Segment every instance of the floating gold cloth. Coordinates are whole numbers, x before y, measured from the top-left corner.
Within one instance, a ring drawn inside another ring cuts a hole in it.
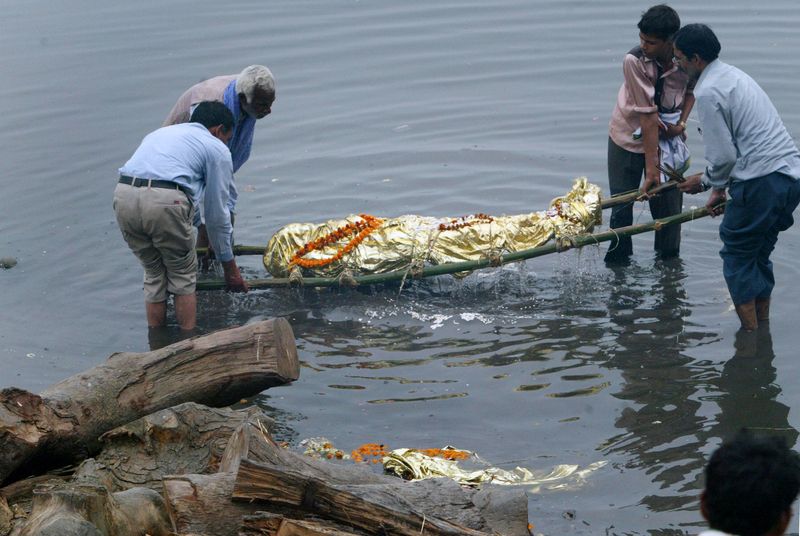
[[[340,261],[321,267],[301,270],[304,275],[323,277],[339,277],[346,269],[353,275],[379,274],[402,269],[415,269],[423,266],[498,257],[506,253],[519,251],[541,246],[553,238],[559,239],[589,232],[601,221],[600,188],[583,177],[576,179],[571,191],[551,202],[547,210],[527,214],[495,217],[489,222],[476,220],[466,227],[441,231],[439,226],[452,224],[455,218],[439,218],[408,215],[388,219]],[[265,267],[274,277],[286,277],[294,267],[290,267],[290,261],[296,252],[306,244],[325,236],[343,226],[360,220],[360,216],[352,215],[343,220],[331,220],[323,224],[305,223],[289,224],[278,231],[269,241],[263,259]],[[310,259],[323,259],[333,257],[339,248],[346,244],[346,240],[311,252],[303,258]],[[470,222],[470,218],[457,218],[457,222]]]
[[[548,469],[532,470],[521,467],[508,470],[490,466],[473,452],[448,446],[438,449],[429,449],[425,451],[408,448],[400,448],[384,452],[384,445],[379,445],[381,451],[366,456],[379,456],[385,472],[409,480],[419,480],[431,478],[449,478],[463,485],[477,487],[485,483],[504,485],[524,485],[532,492],[557,489],[563,490],[580,488],[592,473],[606,465],[606,461],[593,462],[583,468],[573,464],[559,464]],[[368,460],[356,455],[357,451],[351,456],[334,447],[331,441],[323,437],[305,439],[299,443],[305,449],[304,454],[315,458],[377,462],[375,458]],[[432,450],[440,453],[436,457],[425,453]],[[462,464],[473,466],[471,469],[462,467]],[[456,456],[446,456],[451,453]]]
[[[576,465],[560,464],[549,470],[539,470],[533,471],[518,466],[513,470],[506,470],[494,467],[472,470],[465,470],[460,467],[458,461],[428,456],[414,449],[401,448],[393,450],[389,455],[383,458],[383,465],[386,472],[393,473],[407,480],[417,480],[431,478],[448,477],[463,485],[476,486],[485,483],[508,485],[523,485],[530,486],[532,491],[537,491],[543,488],[550,489],[575,489],[581,486],[588,475],[607,464],[603,461],[595,462],[583,468]],[[446,447],[442,451],[453,448]]]

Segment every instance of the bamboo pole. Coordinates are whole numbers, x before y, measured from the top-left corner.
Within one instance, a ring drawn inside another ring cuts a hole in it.
[[[710,215],[708,209],[703,207],[642,224],[633,225],[592,234],[579,235],[571,238],[516,252],[508,253],[500,257],[500,264],[517,262],[545,255],[609,241],[622,236],[630,236],[659,230],[663,227],[695,220]],[[497,265],[496,261],[487,257],[478,260],[457,262],[425,267],[416,273],[406,269],[379,274],[372,274],[353,277],[356,285],[369,285],[470,271]],[[304,277],[301,283],[285,278],[247,279],[249,289],[274,288],[296,286],[326,287],[331,286],[348,286],[348,282],[336,277],[329,278],[319,277]],[[197,291],[220,290],[225,289],[225,281],[197,281]]]
[[[632,191],[614,196],[601,201],[601,208],[605,209],[628,203],[632,203],[639,200],[642,195],[641,190],[632,190]],[[654,196],[672,189],[675,188],[680,181],[672,179],[650,190],[648,195]]]

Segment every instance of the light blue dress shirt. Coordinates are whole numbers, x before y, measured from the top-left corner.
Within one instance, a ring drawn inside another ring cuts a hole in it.
[[[776,109],[763,89],[746,73],[717,59],[708,64],[699,78],[694,91],[696,101],[695,106],[701,125],[706,158],[708,165],[702,179],[716,189],[724,189],[731,180],[742,181],[762,177],[775,171],[800,180],[800,152],[781,120]]]
[[[119,170],[120,174],[138,178],[170,181],[182,185],[191,191],[193,204],[197,207],[198,200],[202,198],[205,221],[208,237],[218,259],[228,262],[234,258],[232,248],[232,228],[229,205],[230,193],[233,183],[233,168],[231,154],[227,146],[211,134],[206,127],[198,123],[182,123],[161,128],[147,135],[131,158]],[[199,211],[195,210],[194,225],[200,225]]]

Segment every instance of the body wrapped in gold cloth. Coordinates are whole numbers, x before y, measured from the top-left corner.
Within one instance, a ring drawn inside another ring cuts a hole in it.
[[[547,210],[519,215],[489,217],[485,215],[466,216],[461,218],[441,218],[407,215],[386,219],[357,245],[339,259],[327,265],[302,268],[291,262],[297,252],[312,242],[320,239],[347,225],[362,221],[362,217],[354,215],[342,220],[332,220],[325,223],[296,223],[287,225],[274,234],[267,246],[263,260],[266,269],[275,277],[288,277],[293,270],[302,270],[303,275],[321,277],[338,277],[347,272],[353,276],[384,273],[404,269],[417,269],[427,265],[476,260],[537,247],[554,238],[560,239],[590,232],[601,220],[600,188],[582,177],[575,180],[573,187],[567,194],[552,201]],[[345,239],[308,252],[303,258],[310,260],[323,260],[335,256],[348,241]]]

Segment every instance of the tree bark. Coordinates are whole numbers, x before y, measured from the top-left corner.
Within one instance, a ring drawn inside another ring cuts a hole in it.
[[[294,508],[321,516],[376,535],[417,536],[422,533],[431,536],[485,536],[489,533],[471,529],[465,526],[422,514],[415,509],[412,504],[389,492],[381,486],[333,486],[319,479],[301,474],[295,471],[277,469],[243,459],[240,463],[232,498],[243,500],[260,500],[272,504]],[[354,494],[353,488],[358,488],[358,495]]]
[[[232,436],[245,422],[256,421],[267,429],[271,428],[273,421],[255,406],[244,410],[235,410],[228,408],[210,408],[192,403],[186,403],[175,407],[162,410],[110,431],[101,436],[102,450],[95,458],[84,461],[75,473],[75,480],[79,481],[87,476],[101,479],[113,492],[136,487],[148,487],[161,492],[163,478],[169,475],[182,474],[205,474],[217,472],[222,457]]]
[[[195,475],[167,476],[162,483],[169,516],[177,532],[181,534],[199,533],[220,536],[236,536],[244,516],[264,509],[261,505],[249,503],[235,503],[230,500],[234,485],[235,474],[224,472],[211,475]]]
[[[99,438],[103,433],[156,411],[189,401],[215,406],[223,406],[260,392],[269,387],[290,382],[299,377],[299,365],[293,333],[286,319],[277,318],[182,341],[155,351],[140,353],[114,353],[105,363],[51,386],[39,396],[13,387],[0,392],[0,483],[7,481],[10,476],[41,471],[55,463],[62,464],[87,457],[99,449]]]
[[[326,522],[306,520],[301,520],[286,518],[280,515],[262,512],[253,515],[244,517],[241,528],[238,533],[239,536],[261,536],[265,535],[272,536],[359,536],[363,532],[355,533]]]
[[[11,536],[145,536],[169,536],[172,528],[166,513],[163,500],[157,492],[144,488],[136,488],[111,495],[104,486],[85,484],[68,484],[58,482],[40,486],[34,492],[33,507],[29,519],[14,530]]]

